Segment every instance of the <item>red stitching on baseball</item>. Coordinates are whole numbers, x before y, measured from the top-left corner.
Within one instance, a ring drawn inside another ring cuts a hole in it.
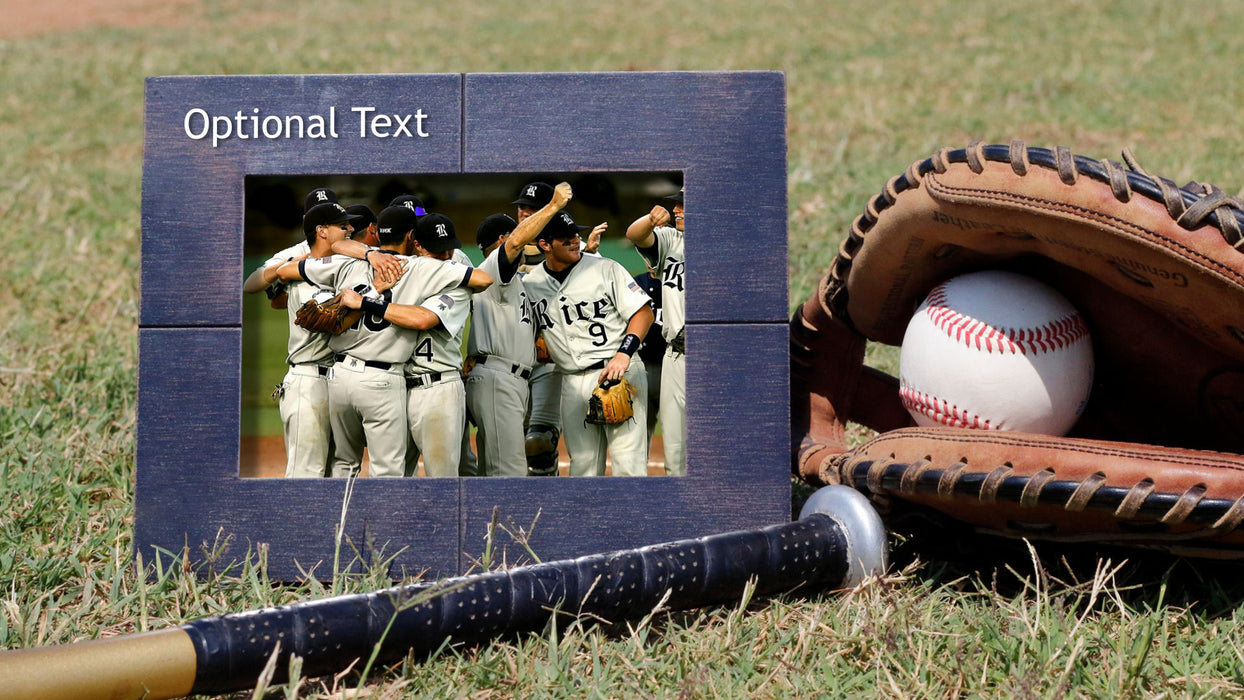
[[[996,429],[990,422],[937,398],[904,385],[900,389],[900,395],[902,403],[908,410],[918,412],[944,425],[957,428]]]
[[[1068,347],[1088,335],[1087,326],[1078,314],[1056,320],[1036,328],[1018,329],[995,327],[949,308],[945,282],[930,291],[925,311],[935,326],[953,340],[987,353],[1038,354]]]

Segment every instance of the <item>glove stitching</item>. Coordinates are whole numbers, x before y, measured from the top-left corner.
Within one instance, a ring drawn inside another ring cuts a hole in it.
[[[885,210],[894,204],[901,191],[917,188],[929,172],[944,173],[952,162],[966,162],[977,172],[970,161],[991,160],[1008,163],[1017,175],[1026,176],[1032,163],[1031,154],[1040,154],[1037,166],[1057,171],[1064,182],[1073,181],[1082,173],[1097,181],[1109,185],[1115,198],[1124,203],[1130,202],[1133,192],[1138,191],[1145,197],[1163,204],[1172,220],[1179,221],[1189,208],[1183,202],[1185,194],[1198,199],[1191,207],[1199,209],[1196,217],[1188,217],[1185,222],[1203,225],[1203,218],[1210,218],[1224,240],[1235,249],[1244,252],[1244,232],[1234,211],[1244,210],[1244,203],[1235,198],[1228,198],[1209,206],[1197,206],[1202,195],[1175,187],[1169,180],[1151,176],[1139,165],[1129,148],[1122,149],[1124,160],[1140,183],[1150,183],[1158,192],[1137,190],[1131,186],[1131,178],[1114,163],[1071,155],[1065,147],[1054,150],[1052,162],[1042,162],[1049,160],[1047,149],[1030,149],[1017,139],[1006,146],[1006,157],[996,152],[1003,147],[987,147],[976,144],[958,153],[944,147],[926,159],[910,164],[903,174],[888,181],[882,194],[869,199],[864,213],[853,221],[832,268],[824,299],[837,317],[850,324],[846,308],[848,301],[844,285],[850,273],[851,259],[863,244],[864,237]],[[1202,216],[1201,209],[1209,209]]]
[[[1099,471],[1091,475],[1078,485],[1075,491],[1063,507],[1067,510],[1073,512],[1080,512],[1084,510],[1095,495],[1107,482],[1107,476]]]
[[[1099,471],[1080,482],[1056,480],[1055,470],[1049,467],[1031,476],[1016,476],[1009,471],[1010,464],[1000,465],[981,479],[982,472],[965,472],[963,460],[942,469],[925,458],[906,465],[890,456],[872,459],[865,455],[852,455],[840,465],[841,482],[861,490],[861,477],[866,483],[865,489],[873,499],[881,499],[888,494],[911,496],[930,494],[945,502],[972,497],[969,477],[978,482],[977,500],[994,505],[996,492],[1021,490],[1017,505],[1024,507],[1041,506],[1041,498],[1056,485],[1054,492],[1067,490],[1075,483],[1075,491],[1061,508],[1070,512],[1082,512],[1097,496],[1096,509],[1110,509],[1115,517],[1128,521],[1158,521],[1165,525],[1195,527],[1199,533],[1182,533],[1177,537],[1205,537],[1235,530],[1244,520],[1244,496],[1225,506],[1223,500],[1204,500],[1205,486],[1200,483],[1177,495],[1172,492],[1157,492],[1151,479],[1143,479],[1127,489],[1112,487],[1100,495],[1107,477]],[[1224,511],[1210,526],[1187,520],[1199,511],[1203,511],[1202,519],[1219,509]],[[893,482],[897,475],[898,489],[886,489],[886,481]],[[1161,538],[1161,533],[1148,532],[1146,536]],[[1175,503],[1163,509],[1163,501]]]
[[[1207,488],[1204,484],[1196,484],[1188,489],[1180,497],[1174,506],[1169,509],[1159,521],[1169,525],[1181,524],[1194,510],[1199,502],[1204,498]]]
[[[1181,533],[1178,537],[1202,537],[1229,532],[1244,522],[1244,496],[1224,507],[1222,499],[1211,501],[1204,499],[1206,486],[1197,484],[1176,497],[1175,493],[1157,492],[1152,479],[1144,479],[1128,488],[1113,487],[1099,499],[1096,508],[1110,508],[1115,518],[1128,521],[1157,521],[1166,525],[1194,527],[1199,533]],[[873,499],[895,492],[908,497],[927,492],[945,502],[970,497],[971,485],[966,484],[966,477],[981,477],[980,472],[964,473],[966,463],[961,461],[943,469],[923,458],[907,465],[890,457],[871,458],[854,454],[841,465],[841,482],[859,489],[860,476],[864,478],[867,491]],[[1075,482],[1057,480],[1055,471],[1048,467],[1033,476],[1008,475],[1009,465],[1000,465],[982,480],[975,497],[982,503],[997,503],[996,494],[1005,486],[1012,494],[1016,488],[1021,490],[1017,505],[1030,508],[1041,505],[1041,497],[1055,484],[1063,492]],[[1075,490],[1062,507],[1069,512],[1082,512],[1103,488],[1105,475],[1099,472],[1074,485]],[[1220,507],[1225,512],[1210,526],[1186,521],[1200,509],[1207,515]],[[897,489],[886,488],[885,481],[893,482],[895,469],[900,483]],[[1159,514],[1151,512],[1173,498],[1176,502]],[[1150,513],[1141,517],[1147,506]],[[1147,533],[1159,537],[1161,533]]]
[[[1076,216],[1086,222],[1113,226],[1122,233],[1128,233],[1147,242],[1156,242],[1159,246],[1167,248],[1173,253],[1179,253],[1190,262],[1195,262],[1203,269],[1215,271],[1244,285],[1244,275],[1172,238],[1167,237],[1123,219],[1083,207],[1002,191],[948,186],[936,180],[925,182],[926,188],[932,193],[937,192],[949,197],[971,197],[979,201],[1016,205]]]
[[[1115,511],[1115,517],[1127,520],[1135,519],[1138,512],[1146,499],[1156,488],[1152,479],[1146,478],[1131,487],[1124,498]]]
[[[860,452],[886,449],[885,444],[894,441],[906,442],[916,439],[922,442],[938,442],[961,446],[966,439],[973,443],[999,446],[1054,449],[1060,452],[1069,452],[1102,457],[1143,458],[1151,454],[1142,449],[1128,449],[1124,447],[1107,447],[1097,444],[1065,438],[1054,438],[1042,439],[1038,436],[1021,437],[1017,433],[1006,434],[998,432],[973,431],[968,435],[964,435],[964,431],[944,428],[905,428],[881,434],[859,448]],[[1161,454],[1161,460],[1179,464],[1237,471],[1244,471],[1244,463],[1235,454],[1199,451],[1192,454]]]
[[[1034,507],[1038,504],[1041,493],[1046,485],[1055,479],[1055,473],[1052,468],[1047,467],[1028,478],[1028,480],[1022,491],[1020,499],[1020,506],[1029,508]]]
[[[1013,473],[1013,467],[1009,464],[1005,464],[997,466],[991,471],[982,484],[978,498],[981,503],[991,504],[996,502],[997,492],[1003,482]]]

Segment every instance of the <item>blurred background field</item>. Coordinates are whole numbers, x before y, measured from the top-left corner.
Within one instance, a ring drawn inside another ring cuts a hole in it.
[[[786,73],[788,112],[789,285],[792,309],[813,290],[850,222],[889,178],[941,147],[1021,138],[1038,146],[1066,145],[1091,158],[1113,158],[1130,145],[1148,170],[1181,182],[1196,178],[1240,195],[1244,182],[1240,66],[1244,5],[1229,0],[1005,3],[964,0],[821,2],[810,0],[586,3],[552,0],[540,4],[356,2],[53,0],[41,3],[4,2],[0,34],[0,307],[9,310],[0,331],[0,648],[30,647],[159,628],[197,617],[378,586],[379,575],[275,586],[263,573],[262,550],[228,575],[202,578],[177,568],[137,577],[131,544],[135,444],[144,76],[206,74],[777,69]],[[375,696],[788,697],[818,693],[905,697],[1006,696],[1029,697],[1244,696],[1240,569],[1231,565],[1190,562],[1143,551],[1028,550],[1018,543],[961,544],[958,533],[933,531],[921,543],[895,542],[904,568],[851,594],[823,592],[646,620],[602,631],[575,627],[474,649],[447,649],[432,660],[376,672],[367,687]],[[272,697],[337,696],[342,682],[327,680],[269,692]],[[892,365],[893,351],[874,349],[875,364]],[[727,251],[746,272],[750,252]]]

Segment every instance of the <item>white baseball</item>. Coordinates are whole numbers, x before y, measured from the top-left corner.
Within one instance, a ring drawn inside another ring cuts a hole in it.
[[[934,288],[910,321],[903,340],[900,359],[900,392],[903,403],[919,425],[1006,430],[1055,435],[1066,435],[1084,410],[1093,380],[1093,354],[1088,329],[1081,315],[1061,294],[1038,280],[1012,272],[984,271],[953,278]]]

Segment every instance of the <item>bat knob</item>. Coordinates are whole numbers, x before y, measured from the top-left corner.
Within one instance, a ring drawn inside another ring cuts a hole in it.
[[[887,534],[880,517],[865,496],[855,489],[842,485],[829,485],[819,489],[808,498],[800,512],[800,520],[818,512],[826,515],[836,522],[842,530],[846,541],[849,570],[843,586],[857,586],[867,577],[883,574],[887,567]]]

